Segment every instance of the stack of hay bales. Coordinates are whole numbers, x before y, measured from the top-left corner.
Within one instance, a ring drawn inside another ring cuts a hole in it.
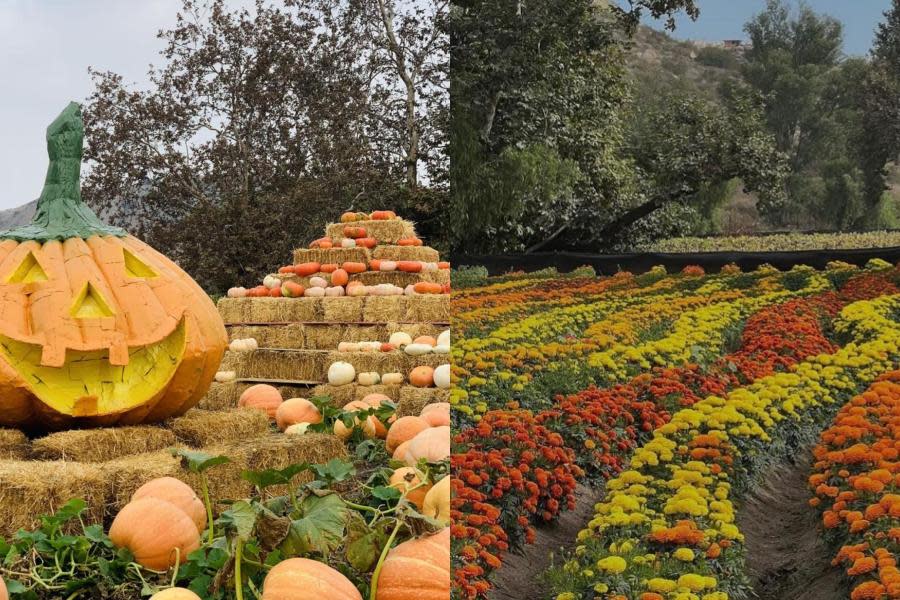
[[[366,386],[354,384],[333,386],[327,384],[327,369],[335,361],[350,362],[358,372],[399,372],[406,375],[417,365],[435,366],[448,362],[448,357],[430,354],[410,356],[400,351],[382,353],[362,352],[336,352],[339,342],[387,341],[394,332],[406,332],[412,337],[434,336],[450,327],[450,294],[425,295],[291,298],[250,297],[220,299],[218,306],[231,339],[255,338],[259,349],[249,352],[227,352],[220,370],[236,372],[236,380],[226,383],[215,383],[199,407],[216,410],[236,406],[241,393],[252,384],[267,383],[278,387],[284,397],[329,396],[338,407],[373,392],[384,393],[398,403],[400,414],[418,414],[426,403],[448,401],[448,391],[435,388],[417,388],[407,384]],[[399,240],[417,237],[413,223],[402,219],[358,221],[351,224],[363,227],[379,243],[373,248],[339,248],[345,223],[333,223],[326,226],[325,237],[335,241],[335,248],[297,248],[293,254],[293,263],[342,264],[347,261],[368,264],[373,260],[438,262],[441,258],[435,249],[425,246],[400,246]],[[350,279],[369,285],[388,283],[402,287],[422,281],[449,284],[449,269],[419,273],[371,271],[350,275]],[[321,273],[307,277],[274,272],[271,276],[305,285],[310,277],[328,275]]]

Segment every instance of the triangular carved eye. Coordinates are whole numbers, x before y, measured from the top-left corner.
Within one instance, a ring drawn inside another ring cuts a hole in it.
[[[86,283],[77,297],[71,308],[70,312],[73,317],[79,319],[110,317],[114,315],[114,313],[102,296],[91,283]]]
[[[8,283],[30,283],[34,282],[47,281],[48,277],[41,267],[33,253],[30,250],[20,264],[7,280]]]
[[[158,276],[156,272],[127,249],[123,249],[124,259],[126,274],[129,278],[154,278]]]

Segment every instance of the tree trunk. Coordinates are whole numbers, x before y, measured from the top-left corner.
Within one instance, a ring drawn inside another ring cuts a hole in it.
[[[410,189],[415,189],[418,184],[417,170],[419,137],[418,124],[416,118],[416,91],[414,77],[408,70],[402,48],[398,45],[393,22],[393,11],[387,4],[387,0],[378,0],[379,12],[388,43],[388,48],[392,55],[394,64],[398,75],[404,83],[407,92],[406,103],[406,124],[408,140],[405,150],[406,158],[406,180]]]

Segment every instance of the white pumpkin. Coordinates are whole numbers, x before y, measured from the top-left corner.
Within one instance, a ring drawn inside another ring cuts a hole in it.
[[[356,240],[351,238],[343,238],[341,241],[341,247],[344,248],[352,248],[356,247]]]
[[[370,386],[377,385],[381,379],[380,375],[376,372],[363,372],[358,374],[357,379],[358,385],[366,386]]]
[[[449,354],[450,352],[450,346],[448,345],[443,345],[439,344],[434,347],[432,351],[436,354]]]
[[[440,333],[437,339],[437,345],[443,345],[450,346],[451,342],[451,330],[449,329]]]
[[[325,287],[307,287],[304,292],[304,297],[325,297]]]
[[[418,356],[431,353],[433,349],[433,347],[427,344],[419,343],[410,343],[405,346],[404,350],[406,354],[413,356]]]
[[[333,286],[325,288],[325,292],[326,296],[333,297],[340,297],[345,295],[345,291],[343,286]]]
[[[413,296],[418,295],[414,288],[414,284],[408,284],[405,289],[403,293],[408,296]]]
[[[435,368],[433,378],[436,387],[442,389],[449,389],[451,384],[450,381],[450,364],[444,364]]]
[[[382,271],[389,272],[396,271],[398,266],[396,261],[382,260],[379,266],[379,270]]]
[[[348,296],[354,297],[358,297],[365,296],[369,295],[369,290],[368,286],[363,285],[354,286],[348,287],[346,291]]]
[[[234,352],[246,352],[253,351],[258,349],[258,344],[255,338],[247,338],[243,339],[236,339],[230,342],[229,349]]]
[[[339,361],[331,364],[328,370],[328,380],[329,384],[338,386],[352,383],[356,377],[356,371],[352,364],[343,361]]]
[[[438,271],[438,264],[435,262],[422,262],[422,272],[434,272]]]
[[[266,288],[270,289],[281,286],[281,279],[275,276],[270,274],[265,276],[263,280],[263,284]]]
[[[225,383],[233,381],[236,379],[236,371],[218,371],[215,376],[215,381],[221,383]]]
[[[406,332],[399,331],[393,333],[390,337],[388,342],[396,347],[402,347],[412,343],[412,337]]]
[[[338,349],[339,352],[355,352],[359,350],[359,342],[339,342]]]
[[[381,382],[386,385],[397,385],[402,384],[404,379],[402,374],[398,372],[389,373],[383,374],[381,378]]]
[[[243,287],[233,287],[228,290],[227,295],[230,298],[242,298],[247,296],[248,290]]]
[[[287,435],[302,435],[306,433],[311,423],[304,422],[302,423],[296,423],[288,427],[284,432]]]
[[[309,279],[309,286],[319,288],[323,288],[323,289],[328,287],[328,281],[324,278],[318,276],[314,276]]]
[[[367,341],[359,343],[359,347],[360,351],[365,352],[379,352],[381,345],[381,343],[376,341]]]

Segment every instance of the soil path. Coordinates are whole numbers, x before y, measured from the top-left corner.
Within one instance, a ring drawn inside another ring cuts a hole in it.
[[[738,511],[738,525],[745,536],[748,572],[759,600],[842,600],[850,597],[842,582],[840,570],[830,566],[831,555],[821,536],[816,512],[808,506],[809,493],[805,484],[813,461],[809,448],[800,448],[793,459],[775,465],[762,475],[759,486],[748,496]]]
[[[592,488],[579,484],[576,490],[576,510],[563,512],[557,522],[537,527],[535,543],[526,546],[522,554],[507,553],[503,559],[503,565],[496,573],[491,600],[543,600],[551,597],[551,593],[538,578],[551,565],[551,554],[555,555],[558,564],[561,551],[574,548],[577,534],[593,517],[594,505],[601,500],[604,494],[603,488]]]

